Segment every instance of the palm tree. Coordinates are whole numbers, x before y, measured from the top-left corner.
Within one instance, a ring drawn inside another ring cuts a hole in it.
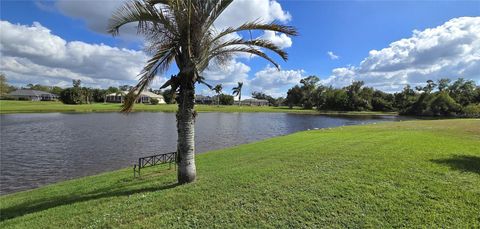
[[[243,85],[243,82],[238,82],[238,86],[233,88],[232,87],[233,93],[231,93],[235,96],[239,95],[237,96],[239,96],[238,102],[239,100],[239,107],[241,104],[241,93]]]
[[[118,35],[120,27],[131,22],[137,23],[137,33],[143,35],[145,39],[145,50],[152,55],[139,75],[139,83],[128,93],[134,95],[123,104],[122,112],[130,112],[135,100],[144,89],[148,87],[156,75],[164,73],[174,62],[179,71],[164,84],[162,88],[170,86],[173,91],[178,91],[177,132],[178,136],[177,145],[178,182],[182,184],[194,181],[196,177],[194,138],[194,125],[196,114],[194,108],[196,83],[206,83],[202,73],[213,59],[220,64],[224,63],[233,55],[240,53],[246,53],[260,56],[279,68],[278,64],[262,50],[267,49],[279,55],[283,60],[287,60],[287,53],[270,41],[260,38],[253,39],[233,38],[227,35],[255,30],[264,30],[282,33],[289,35],[296,35],[297,31],[294,27],[258,21],[249,22],[236,27],[230,27],[220,30],[214,28],[214,23],[226,8],[231,4],[233,0],[129,0],[112,15],[107,31],[113,35]]]
[[[217,105],[219,105],[219,101],[221,92],[222,92],[223,88],[221,84],[216,85],[215,88],[214,86],[212,90],[216,92],[214,93],[217,93]]]

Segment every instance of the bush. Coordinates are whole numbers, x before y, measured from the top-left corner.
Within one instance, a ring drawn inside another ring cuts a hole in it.
[[[151,104],[154,105],[158,105],[159,104],[159,100],[155,98],[151,98],[150,101]]]
[[[233,105],[234,101],[234,97],[230,95],[222,94],[220,94],[219,97],[219,101],[221,105]]]
[[[462,112],[463,114],[463,116],[467,117],[476,118],[480,118],[480,104],[471,104],[463,108]]]
[[[3,95],[5,96],[0,96],[0,100],[15,100],[15,98],[8,95]]]
[[[63,90],[60,94],[60,99],[63,103],[68,104],[80,104],[85,103],[86,100],[81,88],[79,87],[70,87],[72,88],[67,88]]]

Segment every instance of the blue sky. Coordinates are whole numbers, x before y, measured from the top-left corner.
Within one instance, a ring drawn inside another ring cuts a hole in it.
[[[366,58],[379,59],[368,54],[372,50],[382,50],[398,40],[413,38],[412,30],[422,31],[441,26],[454,18],[473,17],[473,29],[469,28],[468,32],[477,31],[480,12],[480,1],[293,1],[279,1],[257,0],[269,3],[270,8],[256,13],[265,13],[269,18],[298,28],[300,36],[291,38],[291,45],[285,49],[289,54],[289,62],[279,61],[285,74],[278,77],[284,80],[268,79],[274,75],[268,68],[268,63],[260,58],[236,58],[233,62],[240,67],[227,72],[232,76],[224,77],[214,76],[224,74],[221,70],[211,74],[213,83],[222,83],[228,87],[240,80],[248,81],[249,91],[262,90],[279,97],[300,78],[309,75],[316,75],[323,79],[322,83],[340,86],[365,72],[360,65]],[[77,5],[62,1],[2,1],[0,19],[13,25],[0,27],[3,34],[20,25],[30,27],[37,21],[44,28],[50,30],[49,34],[61,38],[67,42],[80,41],[90,45],[103,44],[107,46],[137,50],[141,52],[142,41],[132,34],[114,38],[101,31],[102,22],[111,12],[112,6],[107,7],[98,14],[93,11],[101,5],[95,5],[85,1]],[[38,77],[20,73],[11,68],[14,58],[22,58],[35,63],[40,62],[35,59],[40,57],[4,48],[1,55],[12,56],[12,62],[3,61],[0,70],[6,73],[12,83],[19,85],[27,83],[46,83],[64,85],[69,81],[67,77],[42,76]],[[403,69],[411,75],[400,76],[399,72],[394,73],[398,83],[388,84],[385,79],[377,80],[374,73],[357,78],[385,90],[397,90],[405,83],[416,84],[425,80],[425,76],[417,76],[418,80],[412,80],[411,70]],[[96,76],[91,73],[66,68],[66,71],[73,71],[71,78],[77,75],[86,77],[87,85],[104,87],[108,84],[133,84],[135,76],[124,76],[118,79],[111,77],[97,81]],[[472,67],[461,72],[460,76],[472,79],[479,82],[479,60],[474,58]],[[250,13],[248,5],[256,6],[255,0],[245,0],[234,9],[247,15]],[[449,72],[432,74],[432,78],[449,77],[453,73]],[[47,68],[60,68],[52,62],[40,65]],[[331,52],[339,58],[333,60],[326,52]],[[479,52],[475,51],[462,54],[475,56]],[[452,23],[448,28],[455,27],[459,23]],[[348,77],[344,76],[348,70],[352,71]],[[459,69],[457,62],[450,65]],[[32,35],[29,39],[37,39],[36,35]],[[141,64],[141,60],[135,60],[135,64]],[[207,92],[201,86],[199,92]],[[466,45],[477,46],[469,41]],[[282,6],[280,11],[273,6]],[[226,18],[222,24],[229,24]],[[7,38],[2,37],[2,42],[6,42]],[[112,3],[104,1],[104,6]],[[103,74],[115,74],[114,71]],[[274,85],[278,80],[278,88]],[[465,71],[470,74],[462,75]],[[99,15],[104,12],[105,16]],[[125,56],[127,62],[129,57]]]

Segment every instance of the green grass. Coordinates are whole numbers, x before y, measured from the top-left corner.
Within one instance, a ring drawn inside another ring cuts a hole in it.
[[[165,228],[200,227],[205,228],[258,227],[281,228],[341,227],[356,228],[360,227],[381,228],[399,227],[414,228],[480,228],[480,119],[463,120],[408,121],[307,131],[198,155],[197,160],[198,179],[194,184],[175,186],[175,171],[164,167],[156,167],[144,170],[142,179],[133,179],[132,168],[64,182],[29,191],[17,193],[0,197],[1,211],[1,228]]]
[[[99,103],[76,105],[68,105],[60,102],[30,101],[22,101],[0,100],[0,114],[19,113],[35,113],[58,112],[118,112],[121,108],[121,104],[117,103]],[[397,113],[391,112],[345,112],[325,111],[319,112],[315,110],[307,110],[296,107],[292,109],[285,107],[257,106],[227,106],[205,105],[196,105],[196,110],[199,112],[283,112],[292,113],[315,114],[335,114],[358,115],[394,115]],[[165,112],[175,112],[177,109],[177,105],[173,104],[169,105],[154,105],[136,104],[134,107],[134,111]]]

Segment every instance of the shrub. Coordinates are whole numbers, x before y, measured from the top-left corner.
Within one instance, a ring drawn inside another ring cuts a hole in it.
[[[151,104],[154,105],[158,105],[159,104],[159,100],[155,98],[151,98],[150,101]]]
[[[222,94],[220,94],[219,97],[219,101],[221,105],[233,105],[234,101],[234,97],[230,95]]]
[[[0,100],[15,100],[15,98],[8,95],[2,95],[4,96],[0,96]]]
[[[480,104],[471,104],[463,108],[462,112],[463,114],[463,116],[467,117],[476,118],[480,118]]]
[[[60,94],[60,99],[63,103],[68,104],[80,104],[85,103],[86,99],[85,96],[80,87],[70,87],[72,88],[67,88],[63,90]]]

